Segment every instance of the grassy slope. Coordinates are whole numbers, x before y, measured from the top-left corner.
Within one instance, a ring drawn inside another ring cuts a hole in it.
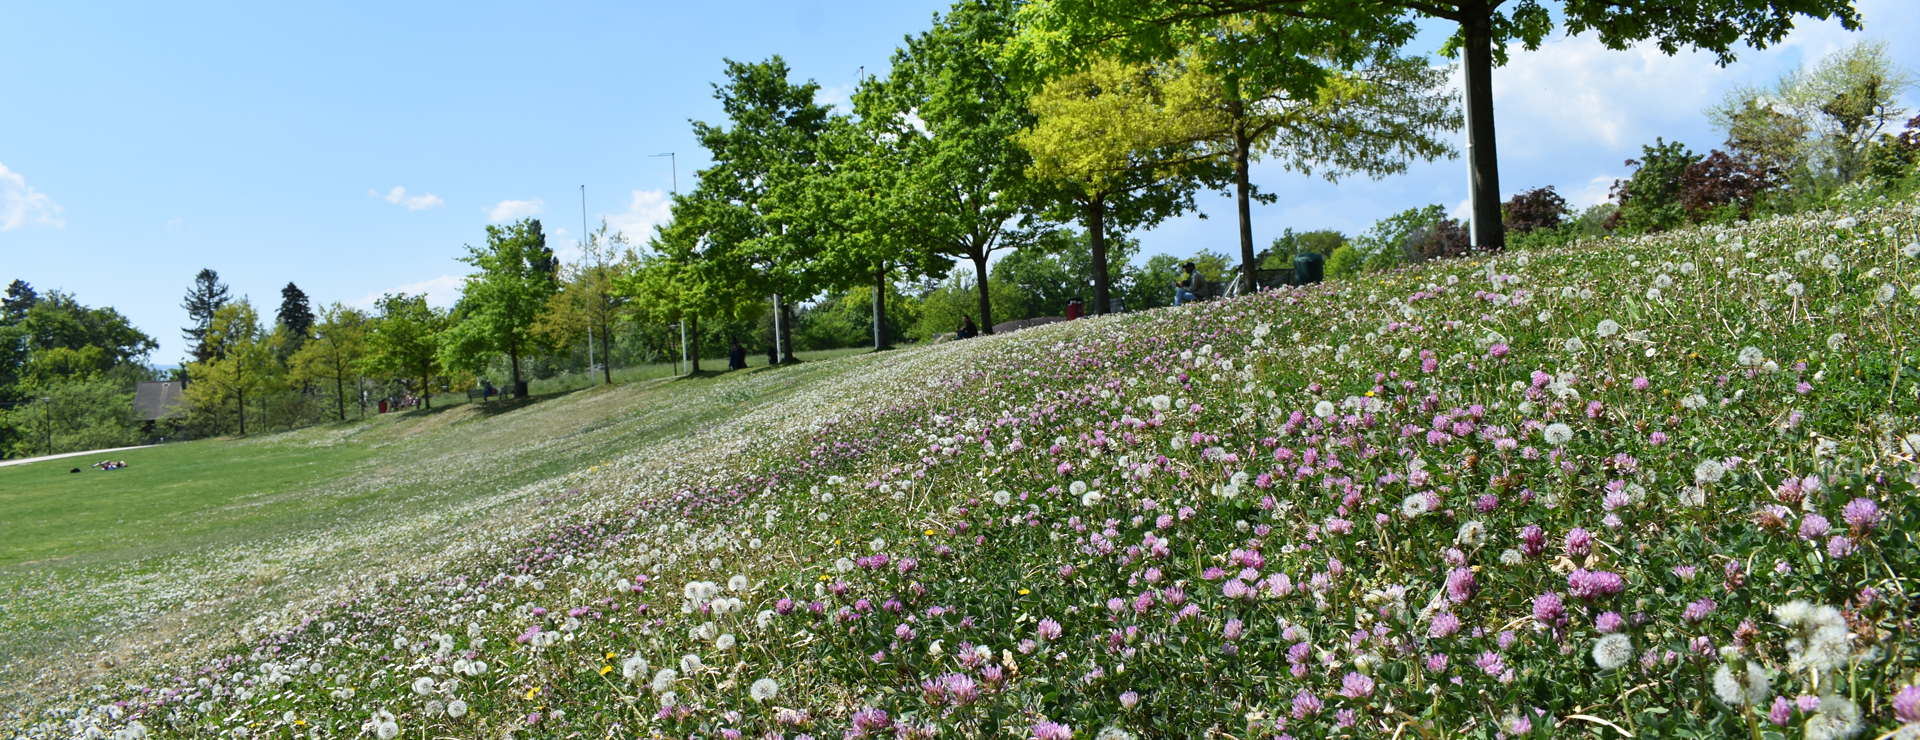
[[[472,737],[841,733],[1053,737],[1049,722],[1153,736],[1274,736],[1283,716],[1293,737],[1488,736],[1527,717],[1535,735],[1627,725],[1641,736],[1748,736],[1752,715],[1726,711],[1705,688],[1720,646],[1747,644],[1771,695],[1810,694],[1812,673],[1789,664],[1806,649],[1769,609],[1797,598],[1847,609],[1840,696],[1819,715],[1790,710],[1792,730],[1855,705],[1876,734],[1894,726],[1889,693],[1913,680],[1920,507],[1911,506],[1916,403],[1912,366],[1915,214],[1905,207],[1835,229],[1835,216],[1417,268],[1359,282],[1036,329],[1018,335],[848,360],[806,382],[784,372],[671,397],[675,407],[775,398],[623,453],[610,444],[520,501],[474,516],[487,530],[421,568],[376,563],[352,605],[322,610],[311,623],[261,619],[221,665],[140,660],[105,690],[72,696],[70,723],[120,728],[127,719],[83,707],[126,698],[144,727],[169,736],[306,731]],[[1648,656],[1605,671],[1591,662],[1603,610],[1630,615],[1624,634]],[[1761,514],[1811,473],[1825,482],[1774,530]],[[1575,596],[1575,567],[1621,574],[1623,593]],[[1797,536],[1817,514],[1853,542]],[[1856,496],[1878,502],[1878,519],[1841,511]],[[779,696],[759,701],[746,688],[766,678]],[[1523,531],[1543,527],[1546,547],[1534,552]],[[1440,613],[1458,615],[1463,630],[1443,635]],[[1558,613],[1536,598],[1551,591],[1567,600]]]
[[[522,515],[556,493],[554,477],[645,448],[787,395],[813,378],[842,371],[845,363],[807,363],[756,378],[765,369],[676,381],[655,381],[545,396],[523,404],[460,405],[252,438],[200,441],[114,454],[131,464],[125,470],[69,474],[73,459],[0,468],[0,687],[0,703],[24,711],[28,701],[71,686],[129,654],[189,656],[207,646],[189,644],[205,634],[231,634],[249,616],[288,612],[290,605],[314,603],[318,593],[350,592],[360,578],[407,572],[457,553],[499,517]]]

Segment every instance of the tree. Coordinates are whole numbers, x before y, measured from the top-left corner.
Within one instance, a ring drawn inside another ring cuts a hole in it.
[[[1519,235],[1543,228],[1551,229],[1559,227],[1568,210],[1566,202],[1550,185],[1516,194],[1503,208],[1503,221],[1505,229],[1508,233]]]
[[[1376,178],[1404,172],[1410,160],[1453,156],[1453,147],[1435,137],[1439,132],[1457,130],[1461,124],[1455,96],[1446,90],[1448,71],[1430,66],[1426,59],[1380,54],[1355,70],[1323,73],[1316,64],[1326,43],[1300,50],[1284,49],[1245,34],[1246,22],[1223,23],[1219,32],[1203,38],[1165,65],[1176,76],[1165,86],[1168,108],[1191,111],[1192,137],[1231,167],[1231,183],[1208,183],[1231,186],[1239,218],[1240,262],[1245,285],[1255,285],[1257,264],[1251,220],[1251,201],[1261,199],[1249,179],[1250,162],[1273,157],[1288,169],[1311,175],[1316,169],[1331,183],[1354,173]],[[1301,89],[1315,80],[1318,86]]]
[[[1286,228],[1259,257],[1262,269],[1292,271],[1294,256],[1301,253],[1317,253],[1324,258],[1340,247],[1346,245],[1348,240],[1344,234],[1336,230],[1319,230],[1295,233],[1291,228]]]
[[[262,341],[265,336],[256,311],[250,302],[243,298],[216,309],[209,321],[205,335],[207,359],[194,362],[188,367],[193,381],[185,390],[190,403],[196,408],[214,410],[230,401],[234,404],[239,434],[246,435],[248,397],[260,388],[272,364],[271,349]]]
[[[286,329],[286,339],[282,350],[284,359],[298,352],[310,334],[315,319],[307,295],[291,281],[281,291],[282,300],[277,316],[277,324]]]
[[[24,280],[15,279],[7,287],[4,299],[0,301],[0,325],[15,325],[25,318],[26,312],[38,302],[38,293]]]
[[[1620,50],[1649,39],[1664,53],[1673,54],[1685,46],[1714,53],[1722,66],[1735,60],[1738,43],[1761,49],[1780,40],[1792,29],[1795,17],[1838,18],[1848,31],[1861,27],[1852,0],[1697,0],[1681,3],[1622,0],[1520,0],[1503,11],[1504,0],[1377,0],[1363,3],[1350,0],[1037,0],[1023,7],[1021,52],[1050,60],[1068,59],[1093,46],[1131,58],[1169,59],[1196,36],[1213,33],[1225,22],[1251,23],[1250,35],[1282,48],[1306,48],[1315,38],[1334,45],[1328,60],[1347,65],[1382,48],[1397,48],[1414,38],[1413,17],[1441,18],[1458,26],[1442,52],[1464,60],[1474,240],[1480,249],[1497,250],[1503,247],[1491,77],[1492,68],[1506,63],[1508,44],[1515,41],[1532,50],[1562,26],[1570,36],[1592,31],[1606,48]]]
[[[522,384],[520,359],[543,346],[533,327],[556,288],[550,268],[553,256],[537,219],[527,219],[506,226],[488,225],[485,248],[468,247],[469,254],[461,260],[480,270],[466,278],[462,302],[467,312],[458,325],[449,329],[440,345],[441,363],[450,368],[464,368],[479,372],[491,355],[504,354],[509,358],[511,378],[517,394]],[[424,297],[410,298],[424,306]]]
[[[426,408],[431,408],[431,378],[442,369],[446,351],[441,332],[451,335],[469,325],[464,323],[450,331],[446,330],[447,314],[428,305],[424,294],[412,296],[402,293],[384,295],[375,303],[379,316],[370,322],[364,339],[365,353],[361,365],[368,373],[416,381]],[[476,355],[455,354],[471,363]],[[480,312],[468,316],[467,322],[474,322]],[[483,358],[491,352],[477,354]],[[516,361],[516,388],[518,382]]]
[[[1086,228],[1092,253],[1095,315],[1110,311],[1107,235],[1149,225],[1193,208],[1192,195],[1201,182],[1222,180],[1215,157],[1193,144],[1194,110],[1165,106],[1163,71],[1149,66],[1098,60],[1087,70],[1055,79],[1031,99],[1030,106],[1039,117],[1034,127],[1015,136],[1033,158],[1029,175],[1052,184],[1056,216],[1077,216]]]
[[[1769,89],[1741,86],[1730,91],[1722,102],[1706,111],[1712,124],[1727,133],[1730,155],[1743,163],[1796,180],[1801,190],[1818,191],[1822,180],[1844,185],[1855,181],[1867,171],[1869,154],[1877,141],[1907,113],[1897,102],[1915,83],[1913,73],[1894,62],[1886,41],[1868,39],[1836,51],[1808,67],[1787,72]]]
[[[944,17],[936,16],[932,29],[908,40],[893,56],[889,78],[864,87],[854,102],[863,124],[874,134],[873,181],[853,192],[870,203],[860,211],[873,216],[875,234],[900,236],[912,241],[895,251],[914,274],[937,275],[947,271],[946,258],[964,258],[973,264],[981,329],[989,334],[994,323],[988,269],[991,253],[1030,242],[1033,234],[1023,228],[1037,215],[1039,200],[1026,172],[1031,158],[1013,139],[1035,120],[999,49],[1015,34],[1012,0],[961,0]]]
[[[365,312],[336,302],[322,310],[318,323],[313,326],[311,337],[292,356],[290,362],[297,377],[310,380],[329,380],[334,384],[338,419],[345,421],[345,380],[356,376],[366,352],[366,342],[370,321]]]
[[[1635,173],[1625,180],[1615,180],[1610,196],[1620,207],[1609,220],[1608,227],[1632,234],[1666,230],[1685,223],[1685,211],[1679,199],[1682,178],[1688,167],[1696,161],[1696,156],[1681,142],[1668,143],[1658,137],[1654,145],[1644,145],[1642,158],[1625,160],[1627,166],[1636,167]]]
[[[536,330],[550,346],[569,346],[588,334],[599,344],[599,357],[606,363],[603,367],[604,381],[611,384],[611,355],[612,337],[628,298],[615,291],[616,278],[633,270],[635,257],[631,249],[624,249],[627,241],[623,234],[609,234],[605,221],[583,244],[580,259],[573,264],[561,266],[560,288],[549,297],[546,310],[537,321]]]
[[[743,269],[709,270],[701,278],[739,280],[725,291],[792,296],[810,296],[820,287],[823,277],[815,268],[814,224],[785,211],[782,206],[805,198],[798,190],[819,162],[819,138],[828,126],[829,109],[815,102],[817,83],[789,83],[790,68],[777,54],[762,63],[744,63],[726,59],[726,85],[714,84],[714,94],[729,118],[730,129],[694,121],[694,131],[713,163],[698,173],[699,185],[690,198],[676,203],[675,220],[682,220],[681,205],[693,205],[698,214],[688,213],[688,225],[704,238],[695,240],[704,262],[731,262]],[[790,337],[784,337],[788,360],[793,360]],[[783,333],[791,332],[783,307]]]
[[[183,336],[191,344],[194,361],[203,363],[212,357],[212,350],[207,338],[216,312],[229,302],[229,287],[219,281],[217,273],[209,268],[204,268],[196,275],[194,285],[189,291],[181,306],[188,314],[190,325],[183,330]]]

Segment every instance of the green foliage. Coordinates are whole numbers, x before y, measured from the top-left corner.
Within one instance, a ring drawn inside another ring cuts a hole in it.
[[[0,421],[0,440],[11,439],[10,447],[0,449],[1,457],[23,457],[64,452],[131,446],[139,444],[146,438],[132,407],[133,395],[121,381],[97,376],[81,376],[36,386],[30,401],[13,407]]]
[[[211,316],[204,339],[208,359],[188,364],[187,370],[192,382],[187,386],[185,395],[192,408],[190,414],[209,429],[233,429],[244,435],[247,431],[249,400],[259,401],[256,394],[263,389],[270,373],[276,368],[273,349],[265,340],[269,337],[260,325],[258,313],[246,298],[217,308]],[[229,427],[224,423],[230,412],[235,424]]]
[[[1326,229],[1296,233],[1288,226],[1259,257],[1260,270],[1292,270],[1294,255],[1302,253],[1316,253],[1325,257],[1348,242],[1347,236],[1336,230]]]
[[[487,313],[483,304],[467,317],[461,326],[449,330],[447,314],[430,306],[424,295],[412,296],[403,293],[383,295],[376,303],[377,317],[370,322],[365,337],[365,353],[360,366],[368,375],[380,375],[402,381],[431,405],[432,378],[448,366],[446,358],[453,357],[470,364],[452,365],[459,369],[475,369],[474,360],[484,361],[509,350],[475,350],[470,347],[449,348],[449,343],[461,341],[479,343],[474,337],[498,336],[472,331],[462,336],[460,329],[480,321],[497,320],[508,312]],[[520,381],[518,358],[508,353],[512,359],[511,378]]]
[[[1683,174],[1698,158],[1679,141],[1669,143],[1657,138],[1655,144],[1643,146],[1643,156],[1637,160],[1627,160],[1626,164],[1637,168],[1628,180],[1615,182],[1612,196],[1619,207],[1611,226],[1624,234],[1631,235],[1668,230],[1687,223],[1686,213],[1679,199]]]
[[[348,380],[356,380],[367,351],[367,335],[372,327],[370,318],[362,311],[336,302],[322,311],[317,324],[313,325],[310,338],[293,354],[288,363],[294,378],[300,381],[317,383],[333,392],[336,418],[343,421],[347,418]]]
[[[873,345],[873,289],[866,286],[855,286],[843,292],[832,294],[821,300],[805,307],[795,313],[794,342],[798,351],[823,350]],[[885,314],[883,333],[886,345],[904,340],[919,318],[919,302],[900,293],[894,285],[889,284],[884,302]],[[754,350],[749,342],[749,353]]]
[[[496,354],[505,354],[509,359],[511,381],[521,381],[520,359],[544,348],[535,325],[557,287],[551,267],[554,258],[537,219],[528,219],[505,226],[488,225],[486,245],[482,248],[468,247],[469,254],[461,260],[480,270],[466,279],[461,306],[465,313],[439,342],[439,364],[452,368],[477,370]],[[432,374],[433,365],[416,353],[432,342],[429,338],[418,338],[409,332],[403,342],[405,361],[387,368],[396,374],[423,379]],[[405,296],[383,298],[383,324],[388,316],[387,305],[408,307],[394,315],[404,315],[410,324],[430,325],[433,321],[424,310],[424,298],[409,299],[421,306],[415,309]],[[390,351],[383,338],[375,341],[373,354],[385,357]],[[421,329],[425,337],[431,337],[439,328]],[[376,328],[376,337],[384,332]]]
[[[1434,204],[1423,207],[1410,209],[1379,220],[1367,230],[1352,240],[1351,245],[1364,263],[1385,258],[1400,260],[1410,239],[1423,229],[1427,229],[1447,218],[1445,206]],[[1330,255],[1327,270],[1332,275],[1332,260]]]
[[[1367,257],[1350,243],[1336,248],[1327,258],[1323,267],[1324,277],[1331,279],[1342,279],[1351,278],[1357,275]]]

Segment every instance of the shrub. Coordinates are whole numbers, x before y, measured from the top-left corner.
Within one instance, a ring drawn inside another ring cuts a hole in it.
[[[1626,165],[1636,168],[1634,174],[1625,180],[1615,180],[1610,196],[1620,206],[1607,223],[1607,228],[1631,235],[1668,230],[1686,223],[1685,210],[1678,198],[1682,179],[1688,167],[1695,162],[1695,155],[1679,142],[1668,143],[1657,138],[1655,144],[1643,146],[1642,158],[1626,160]]]
[[[1325,276],[1329,278],[1348,278],[1358,274],[1364,260],[1363,256],[1351,245],[1344,245],[1334,250],[1327,258],[1324,268]]]
[[[1502,206],[1503,224],[1509,239],[1543,228],[1552,229],[1561,225],[1568,211],[1566,201],[1550,185],[1518,193]]]

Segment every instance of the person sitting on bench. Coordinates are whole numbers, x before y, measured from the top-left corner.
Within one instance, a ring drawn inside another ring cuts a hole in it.
[[[1200,300],[1200,295],[1205,292],[1205,279],[1203,275],[1197,272],[1195,264],[1189,261],[1182,265],[1182,269],[1185,274],[1185,278],[1175,283],[1176,292],[1173,303],[1176,307],[1186,303]]]

